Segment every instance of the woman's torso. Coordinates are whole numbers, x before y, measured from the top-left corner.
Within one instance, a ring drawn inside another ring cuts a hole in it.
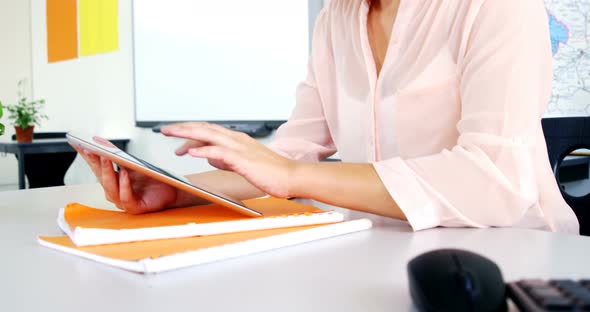
[[[328,39],[325,45],[314,46],[314,58],[312,64],[328,128],[341,159],[347,162],[374,162],[393,157],[411,158],[431,155],[452,149],[457,143],[459,135],[457,125],[461,118],[462,105],[460,91],[462,58],[468,43],[470,29],[484,1],[408,0],[401,2],[382,69],[378,78],[367,34],[367,15],[369,7],[365,0],[332,1],[329,16],[321,27],[325,27]],[[531,208],[519,226],[526,227],[543,227],[555,211],[567,206],[558,190],[550,168],[540,123],[535,135],[537,143],[534,156],[540,194],[538,205]],[[538,110],[529,112],[540,116],[548,103],[539,103]]]

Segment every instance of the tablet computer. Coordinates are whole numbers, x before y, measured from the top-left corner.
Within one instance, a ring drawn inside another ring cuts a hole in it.
[[[241,201],[230,196],[203,186],[198,186],[191,183],[184,177],[179,175],[173,174],[163,169],[157,167],[141,159],[121,150],[109,141],[103,138],[72,131],[65,134],[70,145],[85,149],[110,160],[118,165],[144,174],[152,178],[209,201],[231,209],[242,214],[253,217],[261,217],[262,213],[250,208],[246,207]]]

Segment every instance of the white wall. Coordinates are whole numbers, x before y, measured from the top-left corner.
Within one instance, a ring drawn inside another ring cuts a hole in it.
[[[29,1],[17,0],[0,0],[0,100],[5,104],[14,104],[17,99],[17,82],[22,79],[26,79],[31,82],[31,51],[30,8]],[[16,186],[17,182],[17,163],[14,155],[0,155],[0,187],[8,184]],[[2,121],[7,127],[7,131],[4,136],[0,137],[0,141],[9,141],[11,136],[14,132],[14,128],[7,123],[7,119],[3,116]]]

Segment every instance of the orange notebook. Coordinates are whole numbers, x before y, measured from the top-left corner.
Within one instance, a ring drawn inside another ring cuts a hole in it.
[[[132,215],[124,212],[91,208],[77,203],[73,203],[60,210],[58,218],[58,225],[69,237],[75,246],[87,246],[153,240],[187,237],[292,227],[333,223],[343,221],[344,217],[340,212],[322,210],[312,206],[277,198],[267,197],[242,201],[246,206],[263,213],[263,217],[249,217],[224,207],[214,204],[184,208],[172,209],[140,215]]]
[[[131,271],[146,273],[154,273],[196,265],[260,252],[365,230],[371,228],[371,221],[367,219],[327,224],[262,230],[215,235],[157,240],[105,245],[81,247],[76,247],[67,236],[39,237],[38,242],[43,246]]]

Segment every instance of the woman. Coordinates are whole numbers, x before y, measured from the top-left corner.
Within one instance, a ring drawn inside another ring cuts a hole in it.
[[[278,130],[274,142],[267,148],[245,135],[208,123],[187,123],[162,127],[163,134],[189,140],[175,152],[205,159],[221,170],[189,176],[190,181],[202,181],[224,187],[221,191],[242,198],[250,198],[265,193],[280,197],[304,197],[334,205],[408,221],[414,230],[443,226],[454,227],[524,227],[578,233],[576,216],[563,200],[551,172],[540,122],[551,92],[551,54],[547,17],[542,0],[332,0],[319,16],[316,25],[308,77],[297,89],[297,104],[289,121]],[[198,204],[199,200],[137,173],[123,169],[118,176],[108,161],[84,151],[84,156],[102,184],[108,199],[122,209],[134,213]],[[321,163],[317,161],[337,152],[342,159],[342,163]]]

